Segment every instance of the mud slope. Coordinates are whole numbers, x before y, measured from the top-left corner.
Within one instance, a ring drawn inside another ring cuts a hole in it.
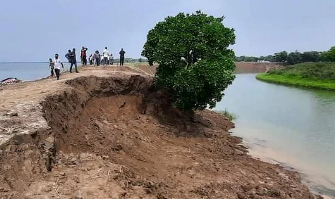
[[[305,186],[301,184],[297,173],[285,170],[280,167],[253,159],[246,154],[246,149],[240,145],[241,139],[231,136],[227,131],[234,126],[222,116],[210,111],[197,112],[193,121],[171,107],[167,94],[152,89],[152,79],[139,75],[125,75],[108,77],[84,76],[65,81],[64,85],[67,89],[46,97],[41,104],[49,128],[31,134],[17,135],[1,146],[1,157],[0,198],[105,198],[218,198],[294,198],[299,199],[314,198]]]

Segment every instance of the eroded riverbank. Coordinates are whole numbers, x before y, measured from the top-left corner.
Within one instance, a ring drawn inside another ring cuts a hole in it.
[[[43,198],[47,197],[64,198],[80,197],[85,198],[271,198],[315,198],[300,181],[298,173],[286,170],[280,166],[267,163],[251,158],[244,147],[240,145],[241,139],[230,135],[229,131],[234,125],[219,114],[209,111],[196,112],[195,121],[190,121],[187,117],[171,107],[166,94],[152,88],[152,78],[126,68],[109,68],[105,69],[87,68],[79,74],[64,74],[61,81],[50,79],[7,86],[0,89],[1,107],[0,105],[2,143],[1,148],[1,161],[0,196],[12,198]]]

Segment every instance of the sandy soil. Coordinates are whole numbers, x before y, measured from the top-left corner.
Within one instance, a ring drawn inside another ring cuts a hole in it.
[[[247,155],[247,150],[241,144],[241,138],[233,137],[228,131],[235,126],[221,115],[211,111],[196,112],[194,119],[172,108],[168,94],[152,87],[152,78],[145,72],[140,72],[127,68],[86,68],[78,74],[65,74],[60,81],[49,79],[0,87],[0,134],[1,138],[0,155],[0,198],[149,198],[228,198],[294,198],[298,199],[317,198],[308,191],[307,187],[300,183],[299,175],[295,172],[286,170],[279,166],[262,162]]]

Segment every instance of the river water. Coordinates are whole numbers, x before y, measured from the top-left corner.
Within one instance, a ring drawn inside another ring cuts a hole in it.
[[[17,78],[21,80],[28,81],[40,79],[46,77],[50,75],[49,64],[48,62],[42,63],[44,62],[23,63],[17,63],[11,62],[13,63],[0,63],[0,81],[6,78],[11,77]],[[68,70],[70,66],[70,64],[68,63],[64,63],[64,70]]]
[[[262,82],[255,79],[255,74],[245,74],[241,75],[237,75],[233,84],[226,90],[224,99],[216,106],[215,110],[227,110],[232,113],[238,118],[234,121],[237,127],[233,130],[233,134],[243,138],[244,142],[249,148],[250,154],[263,160],[275,163],[279,163],[289,168],[293,168],[301,173],[303,181],[315,192],[324,194],[335,198],[335,92],[303,89],[272,84]]]

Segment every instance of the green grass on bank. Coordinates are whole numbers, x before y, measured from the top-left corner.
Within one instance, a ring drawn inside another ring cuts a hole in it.
[[[321,62],[315,62],[313,63],[303,63],[285,67],[280,69],[275,69],[268,71],[269,74],[276,75],[281,75],[293,77],[307,78],[315,80],[335,80],[335,63],[329,62],[331,63]]]
[[[305,78],[293,76],[278,75],[270,74],[260,74],[255,77],[259,80],[272,83],[276,83],[280,84],[296,86],[302,87],[319,89],[330,90],[335,90],[335,80],[320,80]]]
[[[282,69],[274,69],[269,71],[265,74],[260,74],[256,76],[257,79],[268,82],[302,87],[311,88],[330,90],[335,90],[335,63],[329,63],[320,62],[316,63],[304,63],[291,66],[287,66]]]

